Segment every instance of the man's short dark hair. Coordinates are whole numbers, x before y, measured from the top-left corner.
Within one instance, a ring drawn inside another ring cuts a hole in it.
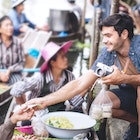
[[[134,26],[132,18],[128,15],[126,14],[121,14],[117,13],[115,14],[110,16],[103,20],[99,25],[99,28],[101,31],[103,26],[109,27],[113,26],[116,31],[118,32],[119,36],[120,36],[124,29],[125,31],[125,28],[128,32],[128,36],[130,40],[131,40],[134,34],[133,32],[134,28]]]

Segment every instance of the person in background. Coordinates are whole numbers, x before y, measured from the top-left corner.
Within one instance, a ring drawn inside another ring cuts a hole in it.
[[[135,27],[137,31],[137,32],[135,33],[140,34],[140,1],[139,0],[135,0],[137,4],[130,9],[129,11],[129,15],[133,18],[135,25]]]
[[[76,0],[67,0],[70,5],[71,6],[73,11],[76,11],[78,15],[76,16],[79,16],[81,20],[82,16],[82,11],[81,7],[76,4]]]
[[[74,76],[71,71],[68,70],[68,60],[66,56],[66,54],[68,50],[71,46],[72,45],[72,41],[69,41],[60,46],[52,42],[50,42],[44,47],[42,51],[42,55],[45,61],[41,67],[41,69],[39,73],[36,73],[31,77],[26,78],[22,81],[20,81],[13,85],[12,90],[11,88],[10,94],[16,98],[17,105],[18,104],[22,104],[26,102],[26,100],[29,100],[36,97],[44,96],[51,93],[56,91],[66,84],[67,83],[73,80],[74,80]],[[82,94],[81,96],[80,94],[73,98],[69,101],[72,106],[75,106],[75,109],[78,109],[79,105],[81,105],[83,101]],[[55,111],[61,111],[66,109],[64,102],[61,102],[61,103],[48,107],[48,108],[50,112]],[[23,94],[27,92],[28,91],[32,92],[27,96],[27,94]]]
[[[41,27],[39,27],[30,21],[23,12],[24,8],[24,4],[25,0],[12,0],[12,9],[9,13],[8,15],[11,19],[13,21],[14,29],[14,35],[17,36],[24,35],[28,30],[28,29],[32,28],[30,29],[44,30],[46,31],[47,30],[47,26]]]
[[[112,89],[107,90],[106,93],[109,97],[113,103],[112,110],[112,117],[125,120],[130,122],[130,128],[124,136],[123,140],[129,140],[140,139],[140,134],[138,134],[138,128],[133,129],[137,124],[138,115],[136,101],[137,103],[137,86],[140,85],[140,57],[139,59],[140,53],[140,36],[134,36],[133,29],[134,26],[132,18],[129,15],[125,14],[116,13],[116,14],[110,16],[104,19],[99,25],[102,35],[102,42],[106,45],[103,47],[101,52],[91,68],[86,73],[82,75],[77,79],[70,82],[55,92],[48,95],[44,97],[33,99],[27,102],[26,104],[41,104],[42,108],[44,108],[57,103],[62,102],[71,98],[81,93],[87,89],[92,86],[99,77],[96,73],[97,65],[98,62],[105,64],[113,68],[113,72],[110,74],[102,78],[103,84],[112,85],[118,85],[116,88],[116,86]],[[133,131],[130,131],[132,127]]]
[[[67,0],[68,3],[71,8],[71,13],[69,14],[70,28],[70,32],[77,32],[79,29],[81,25],[82,17],[83,13],[81,7],[80,6],[76,4],[76,0]]]
[[[119,11],[125,13],[126,13],[131,16],[134,22],[135,29],[136,29],[135,33],[138,34],[140,33],[140,1],[139,0],[135,0],[137,4],[136,5],[132,7],[128,5],[128,4],[121,0],[120,0],[119,4],[120,3]]]
[[[0,82],[9,83],[7,84],[12,84],[16,82],[22,78],[21,70],[23,69],[25,63],[25,59],[24,52],[21,41],[14,36],[13,37],[13,33],[14,29],[13,24],[11,20],[8,16],[3,16],[0,20]]]
[[[29,120],[30,120],[34,114],[34,110],[33,108],[27,109],[27,107],[28,106],[25,105],[21,106],[20,110],[15,113],[11,116],[7,122],[1,125],[0,126],[0,140],[9,140],[12,138],[14,131],[15,126],[16,128],[16,124],[18,121]]]
[[[90,0],[90,2],[93,6],[94,4],[94,0]]]

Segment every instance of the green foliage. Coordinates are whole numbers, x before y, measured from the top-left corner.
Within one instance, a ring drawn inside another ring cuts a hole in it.
[[[96,89],[93,89],[92,93],[94,94],[92,95],[93,97],[94,100],[95,98],[97,94],[97,93]]]
[[[75,42],[75,47],[76,45],[79,49],[90,48],[90,44],[86,43],[83,43],[79,41]]]
[[[99,131],[101,123],[101,120],[96,120],[96,124],[94,125],[94,129],[95,131]]]

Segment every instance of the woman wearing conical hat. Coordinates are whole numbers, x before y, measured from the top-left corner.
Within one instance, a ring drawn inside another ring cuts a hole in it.
[[[37,97],[44,96],[58,90],[59,89],[67,83],[75,79],[74,76],[71,71],[67,70],[68,66],[68,60],[66,56],[66,54],[69,48],[71,47],[72,43],[73,42],[69,41],[60,46],[52,42],[49,42],[43,49],[41,53],[42,53],[42,57],[43,57],[45,61],[41,67],[40,72],[38,73],[36,73],[31,77],[19,82],[14,85],[10,93],[12,95],[15,97],[16,97],[16,101],[18,104],[22,104],[26,102],[26,100]],[[66,107],[63,101],[61,103],[48,107],[49,111],[60,111],[65,110]],[[70,102],[73,106],[77,105],[82,104],[83,100],[82,96],[80,94],[72,99],[71,98]],[[30,92],[29,96],[25,96],[25,94],[27,91],[31,91]]]

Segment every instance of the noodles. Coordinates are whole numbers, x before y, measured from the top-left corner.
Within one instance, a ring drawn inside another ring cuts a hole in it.
[[[70,129],[74,127],[73,125],[67,118],[63,117],[51,117],[45,121],[47,124],[58,128],[69,129]]]

